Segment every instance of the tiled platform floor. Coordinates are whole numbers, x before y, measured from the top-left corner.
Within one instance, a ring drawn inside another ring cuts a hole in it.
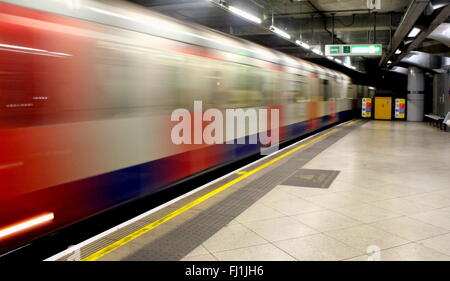
[[[182,260],[366,260],[371,259],[392,260],[450,260],[450,134],[435,129],[423,123],[371,121],[357,128],[321,153],[302,168],[309,169],[340,170],[339,174],[329,189],[311,188],[279,185],[197,248],[185,256]]]

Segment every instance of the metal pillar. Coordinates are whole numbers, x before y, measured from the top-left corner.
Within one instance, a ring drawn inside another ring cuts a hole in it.
[[[374,12],[374,29],[373,40],[373,44],[376,44],[376,40],[377,24],[377,12]]]
[[[389,17],[390,23],[390,30],[389,28],[390,34],[390,38],[389,45],[391,45],[392,41],[393,34],[393,30],[392,15],[392,11],[390,14],[390,19]]]
[[[332,13],[332,35],[331,33],[332,40],[331,40],[333,45],[334,43],[335,45],[335,13]]]
[[[434,74],[433,81],[433,114],[437,115],[442,117],[447,115],[450,110],[449,94],[450,84],[450,67],[444,67],[442,73]]]
[[[414,121],[419,122],[423,121],[424,117],[424,77],[423,73],[419,68],[415,67],[408,67],[408,79],[407,110],[407,121]]]

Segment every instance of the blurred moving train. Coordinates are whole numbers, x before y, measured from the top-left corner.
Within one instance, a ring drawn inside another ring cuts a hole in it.
[[[170,132],[173,124],[170,120],[171,111],[178,108],[192,108],[194,100],[202,100],[205,108],[279,108],[281,113],[280,141],[285,141],[327,125],[354,117],[355,100],[367,87],[352,84],[350,79],[345,75],[264,47],[202,27],[184,23],[149,11],[142,7],[122,1],[66,0],[0,0],[0,253],[6,251],[122,203],[151,194],[181,180],[260,152],[259,144],[175,145],[171,143]],[[246,132],[240,132],[239,138],[248,136]]]

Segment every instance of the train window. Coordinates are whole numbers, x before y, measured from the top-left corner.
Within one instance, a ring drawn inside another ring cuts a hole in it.
[[[242,67],[242,66],[237,69],[239,69],[237,73],[236,82],[236,89],[241,90],[250,90],[252,87],[252,77],[251,77],[249,69],[246,67]]]
[[[276,71],[272,71],[270,72],[271,76],[271,83],[270,87],[272,91],[272,95],[271,97],[270,104],[278,104],[282,101],[280,100],[282,89],[283,91],[284,80],[281,72]]]
[[[104,100],[99,100],[95,103],[91,101],[90,106],[94,106],[101,107],[105,106],[111,109],[110,113],[114,115],[123,114],[136,114],[139,112],[148,112],[156,110],[167,110],[176,106],[177,98],[177,83],[179,64],[176,57],[161,51],[148,48],[143,48],[136,45],[111,42],[101,42],[98,46],[96,65],[96,69],[99,92],[99,97],[103,97]]]
[[[332,99],[332,91],[331,84],[329,80],[324,79],[322,80],[323,88],[323,100],[326,101],[327,101]]]
[[[315,77],[309,77],[308,84],[309,100],[315,102],[320,100],[319,98],[321,94],[320,91],[321,91],[319,82],[321,80]]]
[[[240,65],[236,64],[233,69],[233,76],[234,80],[233,87],[229,90],[228,95],[228,102],[229,106],[236,107],[252,107],[261,105],[262,97],[261,88],[260,84],[262,79],[260,73],[257,68],[248,66]]]
[[[260,81],[259,85],[258,85],[261,96],[262,102],[261,100],[261,105],[268,105],[273,104],[273,99],[275,86],[274,81],[275,79],[273,75],[272,77],[272,72],[267,70],[262,69],[258,69],[258,74]]]
[[[301,76],[297,76],[297,80],[295,82],[295,102],[298,103],[306,101],[310,100],[309,99],[307,88],[307,86],[305,82],[306,81],[305,77]]]
[[[210,82],[212,91],[211,92],[211,101],[215,108],[226,108],[230,106],[231,102],[230,93],[233,87],[233,80],[234,64],[230,63],[220,63],[216,62],[214,66],[214,70],[212,72],[212,78]]]
[[[287,102],[292,103],[299,103],[307,100],[308,99],[305,82],[303,81],[302,76],[289,74],[287,77],[287,81],[285,90],[283,94],[284,98],[290,100]]]
[[[356,85],[352,84],[349,84],[347,89],[346,98],[350,99],[354,99],[357,98],[357,89]]]

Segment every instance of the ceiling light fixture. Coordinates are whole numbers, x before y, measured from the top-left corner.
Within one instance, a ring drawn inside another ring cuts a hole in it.
[[[300,46],[306,49],[310,49],[310,45],[304,42],[302,42],[298,40],[296,40],[295,43]]]
[[[408,35],[408,37],[413,38],[417,36],[421,31],[422,30],[416,27],[414,27],[410,32]]]
[[[324,54],[319,50],[321,49],[313,49],[313,52],[321,56]]]
[[[271,27],[270,25],[270,30],[275,33],[287,39],[291,39],[291,36],[289,34],[282,30],[272,25]]]
[[[241,17],[258,24],[261,24],[262,22],[263,21],[259,18],[249,13],[239,9],[233,6],[230,6],[228,7],[229,11],[230,11],[235,14],[241,16]]]

